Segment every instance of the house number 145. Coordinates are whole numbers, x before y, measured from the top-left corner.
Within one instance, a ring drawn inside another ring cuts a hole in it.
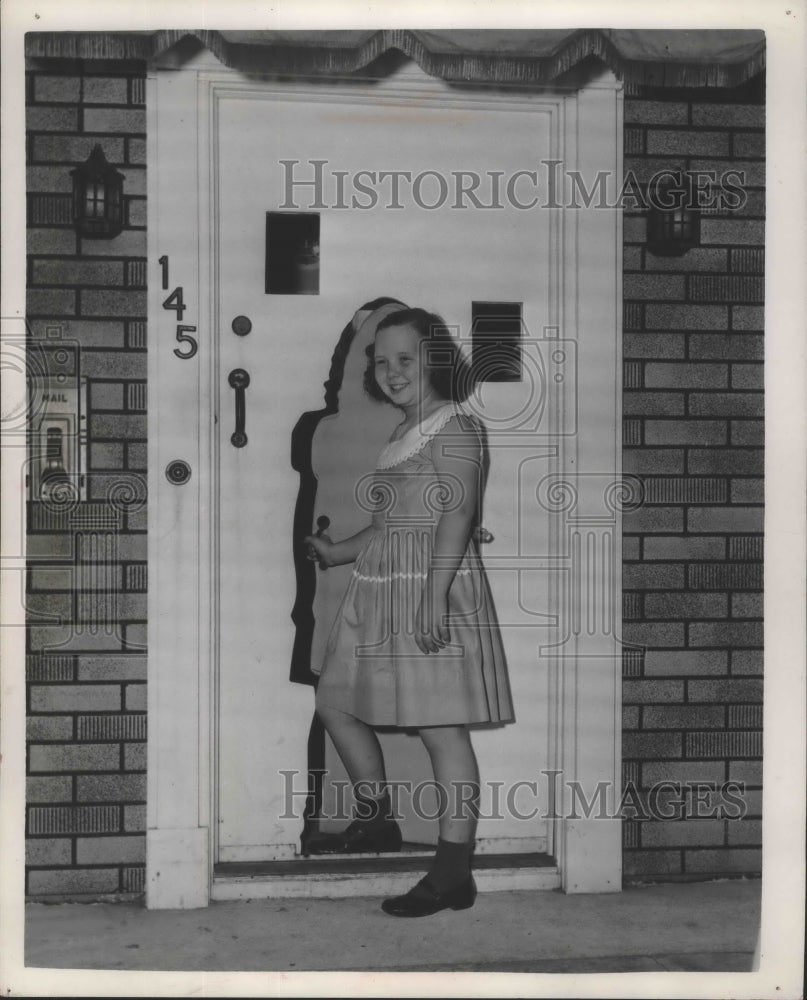
[[[181,324],[186,308],[183,299],[183,287],[178,285],[162,303],[163,309],[176,311],[178,323],[176,329],[176,340],[181,344],[187,345],[187,349],[183,351],[179,348],[175,348],[173,353],[182,360],[187,360],[195,356],[198,350],[198,344],[195,338],[188,335],[192,332],[196,332],[196,326]],[[169,261],[167,255],[163,255],[158,261],[162,269],[162,288],[167,291],[169,285],[168,274]]]

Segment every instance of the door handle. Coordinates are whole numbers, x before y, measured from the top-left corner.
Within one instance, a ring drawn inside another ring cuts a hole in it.
[[[245,418],[246,414],[245,391],[250,382],[250,376],[246,370],[238,368],[231,371],[228,377],[229,384],[235,391],[235,430],[231,437],[231,442],[235,448],[241,448],[245,446],[248,440],[245,430]]]
[[[330,518],[326,515],[320,515],[317,519],[317,526],[316,537],[319,537],[327,530],[330,525]],[[324,570],[328,568],[324,562],[319,561],[319,565],[320,569]]]

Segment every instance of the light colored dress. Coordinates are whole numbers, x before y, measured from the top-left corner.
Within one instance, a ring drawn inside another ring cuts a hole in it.
[[[450,644],[435,653],[421,653],[414,640],[414,624],[428,572],[436,527],[442,513],[454,503],[458,493],[439,479],[432,459],[435,435],[453,419],[468,420],[454,404],[449,402],[381,451],[374,474],[356,487],[358,500],[372,515],[372,532],[359,554],[328,639],[315,704],[337,708],[372,725],[406,727],[513,721],[513,713],[504,651],[489,586],[474,539],[470,540],[448,592]]]

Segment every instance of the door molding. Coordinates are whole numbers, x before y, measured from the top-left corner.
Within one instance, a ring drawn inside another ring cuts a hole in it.
[[[318,83],[258,83],[222,67],[205,51],[180,68],[154,65],[148,76],[149,429],[149,561],[148,776],[146,904],[151,908],[190,908],[208,905],[216,851],[216,609],[215,537],[217,377],[217,282],[214,241],[216,208],[216,103],[232,93],[260,100],[275,92],[291,99],[434,104],[553,113],[562,160],[587,179],[607,170],[606,191],[614,197],[622,180],[622,92],[614,77],[605,70],[571,89],[531,93],[527,102],[507,92],[449,90],[414,67],[380,82]],[[552,420],[563,421],[573,407],[580,432],[565,440],[547,492],[546,511],[551,520],[551,558],[559,566],[550,610],[559,621],[554,640],[541,650],[550,659],[555,715],[549,736],[560,778],[551,838],[566,892],[618,891],[621,887],[621,824],[618,818],[585,817],[574,782],[589,801],[601,783],[611,816],[619,800],[621,760],[621,490],[621,213],[594,207],[558,213],[557,323],[563,337],[577,340],[577,380],[570,394],[561,393]],[[198,352],[187,361],[174,356],[176,317],[162,303],[176,285],[183,288],[188,324],[197,326]],[[192,477],[181,486],[169,481],[164,470],[177,458],[189,462]],[[169,259],[169,290],[163,290],[160,257]]]

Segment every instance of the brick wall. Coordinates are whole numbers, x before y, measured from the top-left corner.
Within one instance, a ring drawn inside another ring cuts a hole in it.
[[[37,501],[28,503],[28,630],[27,891],[34,896],[97,896],[142,891],[145,849],[146,510],[146,293],[145,78],[142,70],[50,63],[30,66],[27,73],[28,251],[27,319],[33,355],[52,376],[60,371],[87,377],[89,410],[86,501]],[[71,223],[71,169],[85,160],[96,142],[125,177],[125,229],[116,239],[104,240],[77,238]]]
[[[641,811],[649,811],[651,789],[657,782],[722,784],[729,779],[745,782],[746,819],[728,820],[709,815],[709,788],[702,790],[705,806],[694,806],[694,788],[660,790],[660,800],[668,815],[680,815],[675,799],[688,797],[690,818],[666,821],[627,818],[624,824],[624,869],[627,877],[678,876],[758,872],[761,868],[761,813],[763,428],[764,104],[709,103],[705,100],[625,100],[625,166],[642,182],[661,169],[745,171],[748,198],[741,210],[709,210],[702,218],[701,246],[679,257],[657,257],[646,248],[646,215],[638,210],[625,215],[624,280],[624,469],[644,481],[644,505],[624,519],[624,639],[640,647],[623,653],[624,779],[637,787]]]

